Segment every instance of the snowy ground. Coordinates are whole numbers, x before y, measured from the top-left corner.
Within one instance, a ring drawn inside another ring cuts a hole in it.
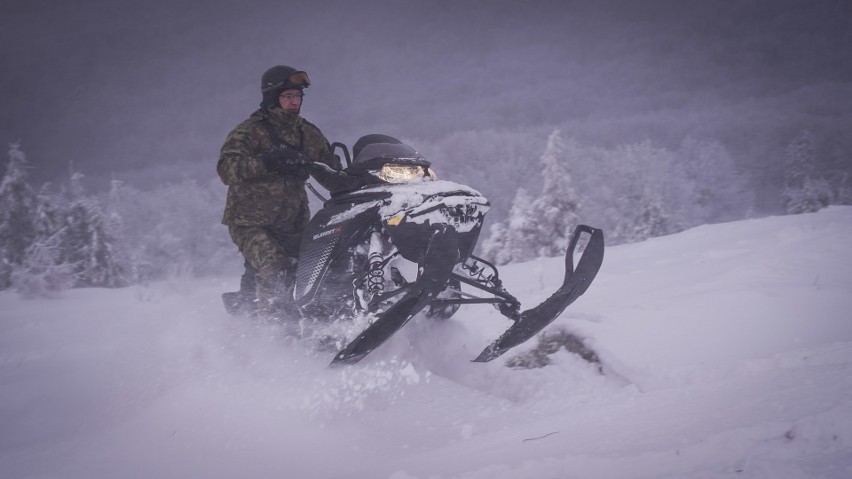
[[[553,365],[533,370],[512,370],[501,363],[475,364],[468,361],[509,324],[488,306],[466,307],[447,323],[414,322],[357,367],[326,369],[331,353],[315,354],[272,329],[225,315],[218,294],[235,287],[238,278],[180,280],[121,290],[71,290],[58,300],[23,300],[9,292],[0,294],[0,473],[2,478],[450,478],[848,478],[852,470],[852,207],[833,207],[815,214],[768,218],[701,227],[680,234],[608,249],[602,271],[588,292],[550,327],[566,327],[588,338],[609,368],[604,376],[568,352],[555,353]],[[562,260],[548,258],[501,269],[509,289],[528,307],[545,298],[561,281]]]

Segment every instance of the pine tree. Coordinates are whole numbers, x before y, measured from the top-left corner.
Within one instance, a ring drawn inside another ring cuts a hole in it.
[[[698,225],[742,218],[754,199],[743,178],[737,171],[733,159],[723,145],[716,141],[702,141],[686,138],[682,142],[677,153],[678,166],[682,167],[685,175],[685,194],[681,203],[687,223],[691,225]]]
[[[620,169],[616,173],[623,180],[614,211],[618,214],[612,236],[615,244],[640,241],[653,237],[672,233],[680,229],[680,224],[665,198],[664,184],[673,180],[665,175],[672,172],[671,158],[667,151],[654,148],[648,141],[627,146],[617,151],[615,166]]]
[[[122,202],[125,188],[123,182],[114,178],[111,182],[107,200],[107,206],[105,218],[105,226],[107,235],[113,239],[113,254],[116,264],[123,265],[124,267],[120,274],[123,277],[121,282],[133,283],[136,281],[135,272],[136,271],[135,262],[129,250],[128,242],[126,236],[126,229],[120,206]]]
[[[838,191],[835,200],[836,204],[847,205],[852,205],[852,178],[850,178],[850,174],[848,172],[844,172],[838,184]]]
[[[620,232],[622,236],[630,238],[631,241],[640,241],[651,238],[665,235],[672,232],[669,224],[669,220],[665,212],[660,196],[647,189],[641,196],[637,197],[634,220],[630,227]]]
[[[75,281],[75,276],[73,270],[73,265],[61,262],[62,247],[61,240],[61,230],[32,244],[27,250],[27,254],[24,263],[12,273],[12,281],[15,289],[25,298],[45,297],[50,298],[73,286]]]
[[[27,181],[27,172],[28,162],[18,143],[10,144],[9,155],[9,161],[5,175],[0,183],[0,289],[8,289],[12,283],[12,273],[24,263],[28,249],[35,238],[36,194]]]
[[[64,290],[73,286],[74,278],[72,265],[61,262],[62,249],[63,217],[61,209],[56,206],[53,198],[49,194],[45,185],[37,197],[37,202],[35,222],[35,238],[27,250],[24,262],[12,275],[13,287],[25,298],[44,297],[54,297]]]
[[[536,231],[533,248],[538,256],[560,256],[565,253],[571,232],[579,222],[578,211],[580,206],[578,196],[575,192],[567,166],[567,148],[559,130],[554,130],[549,137],[545,151],[541,158],[542,193],[532,203],[532,220],[535,224]]]
[[[127,284],[127,273],[126,266],[118,262],[115,239],[107,231],[106,222],[99,205],[94,198],[86,196],[82,185],[83,174],[74,172],[71,178],[68,204],[63,213],[63,228],[61,236],[62,251],[60,262],[72,264],[75,278],[75,287],[119,287]]]
[[[484,258],[501,265],[507,263],[507,250],[506,248],[508,232],[506,222],[498,222],[490,226],[489,231],[489,236],[482,243],[482,255]]]
[[[511,262],[518,262],[530,260],[537,256],[535,248],[537,231],[533,217],[532,198],[524,188],[519,188],[516,192],[505,226],[505,238],[503,250],[494,257],[496,264],[505,264]]]
[[[483,245],[483,255],[499,264],[529,260],[539,256],[559,256],[565,253],[572,230],[579,222],[578,214],[579,204],[578,196],[573,187],[572,180],[567,167],[569,151],[576,151],[577,147],[573,143],[566,145],[559,130],[554,130],[548,138],[544,153],[540,158],[540,168],[542,191],[534,200],[525,188],[517,188],[508,216],[504,222],[493,225],[490,230],[490,235]]]
[[[782,202],[787,212],[793,214],[816,211],[829,205],[832,199],[831,187],[826,180],[818,176],[816,164],[816,142],[812,132],[803,129],[791,142],[785,150],[784,165],[784,190],[782,194]]]

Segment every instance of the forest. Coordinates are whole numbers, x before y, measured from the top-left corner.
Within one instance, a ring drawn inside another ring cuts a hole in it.
[[[177,274],[204,275],[240,269],[239,255],[220,222],[226,189],[215,176],[215,164],[226,133],[258,106],[257,79],[269,65],[289,63],[309,71],[313,82],[303,105],[303,116],[319,126],[330,140],[352,145],[361,134],[382,133],[400,138],[430,160],[439,178],[475,187],[492,202],[478,252],[501,264],[561,253],[567,231],[580,222],[604,229],[608,244],[636,242],[709,223],[814,211],[831,204],[852,204],[852,11],[849,2],[830,0],[603,1],[366,1],[358,3],[330,0],[302,6],[259,0],[238,7],[226,1],[156,4],[153,8],[132,2],[94,0],[46,8],[39,2],[9,2],[0,9],[0,50],[6,66],[0,81],[0,142],[9,152],[0,162],[0,287],[47,293],[65,288],[135,284]],[[288,29],[258,29],[267,18],[288,17]]]
[[[748,176],[738,171],[726,149],[719,142],[685,139],[676,151],[665,149],[646,141],[610,149],[582,146],[556,129],[549,134],[538,158],[511,157],[503,143],[480,139],[457,138],[443,146],[464,157],[465,170],[457,171],[453,181],[488,184],[495,174],[507,176],[501,184],[512,184],[512,165],[522,164],[526,180],[510,192],[507,212],[487,222],[478,251],[487,259],[502,264],[564,254],[572,228],[584,222],[604,230],[609,244],[630,243],[677,232],[699,225],[754,217],[755,200]],[[0,188],[0,289],[14,289],[27,297],[49,297],[71,287],[121,287],[181,275],[209,275],[238,270],[239,256],[220,222],[225,189],[217,180],[203,182],[187,179],[144,191],[114,179],[106,194],[86,193],[82,173],[74,171],[56,188],[47,183],[37,191],[29,181],[26,154],[17,143],[8,150],[8,160]],[[832,204],[852,204],[852,189],[847,175],[820,175],[815,136],[805,129],[787,144],[782,161],[782,179],[777,200],[781,212],[788,214],[813,212]],[[475,152],[462,149],[461,145],[481,144]]]

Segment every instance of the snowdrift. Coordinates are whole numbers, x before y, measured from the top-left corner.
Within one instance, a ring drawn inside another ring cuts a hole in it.
[[[548,329],[564,328],[585,337],[604,362],[604,374],[564,349],[551,355],[548,367],[512,370],[502,361],[478,365],[468,361],[507,325],[505,319],[488,306],[467,308],[447,322],[414,321],[362,363],[350,368],[327,369],[330,353],[316,353],[271,327],[231,318],[221,308],[219,293],[234,288],[237,278],[178,279],[141,288],[70,290],[57,300],[22,300],[9,291],[0,294],[0,476],[19,478],[281,477],[414,478],[842,478],[852,476],[852,207],[833,207],[813,214],[766,218],[706,226],[640,243],[610,248],[594,286]],[[507,286],[525,303],[535,304],[561,282],[562,258],[548,258],[501,268]],[[532,340],[516,353],[536,347]]]

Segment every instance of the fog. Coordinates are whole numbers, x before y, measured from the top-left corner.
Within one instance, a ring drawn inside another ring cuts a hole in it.
[[[233,2],[219,0],[170,2],[5,0],[0,7],[0,56],[4,68],[0,83],[0,143],[20,142],[33,166],[31,177],[37,181],[59,181],[73,167],[94,183],[115,177],[143,187],[185,178],[213,178],[218,151],[226,134],[258,106],[260,74],[274,64],[288,64],[308,71],[312,81],[303,108],[304,116],[321,127],[329,139],[350,144],[365,133],[380,132],[405,138],[428,156],[441,150],[436,146],[454,132],[486,131],[522,133],[529,138],[529,158],[541,153],[547,135],[554,127],[585,145],[606,147],[647,140],[666,148],[688,137],[717,140],[726,146],[740,167],[756,177],[772,175],[778,152],[802,129],[814,130],[829,174],[852,171],[852,3],[847,0],[645,1],[341,1],[289,2],[261,0]]]

